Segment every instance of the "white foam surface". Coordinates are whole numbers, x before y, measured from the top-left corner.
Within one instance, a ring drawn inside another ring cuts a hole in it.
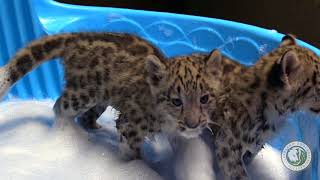
[[[103,125],[103,129],[93,133],[84,133],[80,134],[72,127],[65,127],[63,131],[53,128],[54,116],[52,109],[54,102],[50,100],[42,101],[31,101],[13,101],[5,102],[0,104],[0,168],[1,180],[35,180],[39,179],[44,180],[71,179],[84,180],[88,179],[93,180],[153,180],[164,179],[197,180],[195,179],[208,180],[215,179],[215,174],[212,169],[212,158],[210,148],[202,141],[198,139],[182,142],[174,154],[167,141],[160,136],[153,138],[151,145],[153,148],[154,153],[146,151],[146,161],[140,160],[136,160],[128,162],[122,161],[119,157],[117,147],[117,139],[114,119],[116,118],[116,112],[109,108],[98,121]],[[285,180],[289,178],[288,173],[281,163],[280,154],[277,150],[268,147],[261,152],[253,163],[251,167],[254,171],[253,174],[261,179],[261,177],[274,177]]]

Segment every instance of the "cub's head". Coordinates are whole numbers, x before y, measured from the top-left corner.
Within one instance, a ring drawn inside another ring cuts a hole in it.
[[[275,53],[279,53],[280,55],[275,61],[268,75],[268,81],[270,86],[278,96],[275,100],[276,101],[281,99],[281,105],[286,108],[286,110],[294,111],[300,109],[305,110],[309,110],[315,113],[320,113],[320,58],[315,53],[308,49],[300,46],[296,44],[294,37],[286,35],[283,39],[281,44],[277,52]]]
[[[209,120],[209,115],[215,108],[217,94],[220,88],[220,71],[217,62],[221,60],[221,55],[218,50],[214,50],[209,55],[199,54],[195,54],[188,56],[173,57],[167,61],[162,61],[154,56],[148,56],[146,62],[147,80],[150,86],[152,94],[156,100],[158,110],[171,125],[171,127],[181,135],[185,137],[196,137],[201,133],[203,129],[207,127]]]

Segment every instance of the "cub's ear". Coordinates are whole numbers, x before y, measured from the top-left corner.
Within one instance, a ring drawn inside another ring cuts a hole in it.
[[[164,79],[167,74],[167,69],[166,65],[164,61],[159,59],[157,56],[153,55],[148,55],[145,60],[145,68],[148,75],[148,81],[154,86],[158,86],[160,82]]]
[[[295,36],[291,34],[286,34],[288,35],[285,35],[282,39],[280,46],[281,47],[286,46],[297,45],[296,41],[296,37]]]
[[[280,68],[281,72],[280,77],[285,86],[286,87],[290,88],[292,84],[296,81],[297,77],[301,75],[301,73],[300,73],[303,68],[301,65],[301,63],[298,56],[294,50],[288,50],[278,61],[279,66],[280,64],[281,70]]]
[[[222,56],[219,50],[217,49],[215,49],[211,51],[208,59],[207,59],[209,62],[210,64],[210,61],[221,61],[222,57]]]
[[[222,56],[219,50],[217,49],[215,49],[211,51],[207,59],[206,64],[208,72],[213,74],[216,75],[219,73],[217,72],[221,72],[222,64],[221,59],[222,61]]]

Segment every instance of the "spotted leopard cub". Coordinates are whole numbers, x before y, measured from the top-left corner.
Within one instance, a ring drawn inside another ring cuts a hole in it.
[[[214,78],[218,70],[215,64],[215,59],[221,57],[218,52],[214,51],[209,55],[198,55],[179,57],[168,60],[152,45],[139,37],[127,34],[117,33],[72,33],[49,36],[35,41],[19,51],[11,61],[1,69],[0,94],[2,95],[17,81],[30,71],[47,60],[60,57],[64,66],[66,86],[61,96],[54,105],[54,110],[59,125],[59,119],[68,119],[70,123],[77,117],[86,128],[100,128],[96,121],[109,104],[126,116],[126,121],[117,121],[117,127],[121,135],[121,151],[130,158],[138,158],[141,144],[145,136],[150,135],[154,132],[161,131],[171,134],[179,134],[189,137],[198,136],[207,125],[210,108],[215,107],[215,93],[220,87],[219,80]]]
[[[298,45],[292,36],[285,36],[282,41],[281,46],[262,57],[256,64],[237,76],[233,82],[225,90],[226,93],[219,97],[217,105],[218,109],[216,114],[212,113],[212,120],[220,126],[215,139],[216,150],[216,154],[220,167],[224,173],[226,179],[249,179],[246,172],[244,159],[250,161],[257,153],[271,136],[275,134],[280,128],[287,114],[299,110],[305,110],[318,114],[320,110],[320,59],[315,53],[308,49]]]
[[[197,136],[202,132],[203,128],[202,128],[197,131],[192,130],[192,127],[198,127],[201,120],[196,121],[200,114],[207,108],[208,108],[209,115],[216,110],[216,106],[215,97],[221,93],[221,87],[230,85],[228,83],[234,80],[235,75],[244,71],[246,67],[237,62],[232,60],[225,56],[222,56],[219,50],[215,49],[209,54],[198,54],[198,53],[186,56],[180,56],[169,59],[169,64],[172,68],[170,74],[177,77],[166,80],[170,85],[169,90],[159,99],[163,99],[157,102],[157,107],[166,109],[168,105],[172,108],[167,111],[168,115],[162,115],[160,116],[166,119],[180,119],[177,128],[181,131],[180,135],[187,138]],[[191,75],[195,72],[193,68],[189,70],[183,63],[178,63],[175,61],[189,63],[196,67],[198,62],[211,61],[211,67],[207,67],[210,71],[209,75],[213,75],[215,81],[219,81],[220,87],[210,94],[205,95],[200,98],[193,92],[196,88],[205,89],[208,88],[204,87],[205,83],[199,84],[191,83],[195,80],[189,80],[195,78],[200,78],[197,74]],[[116,122],[117,128],[121,133],[121,135],[127,139],[131,137],[135,137],[138,133],[134,132],[129,135],[126,126],[130,125],[127,114],[123,113],[120,113]],[[158,132],[162,130],[158,126],[151,129],[151,132]],[[100,109],[95,112],[91,112],[94,114],[101,114],[105,109]],[[210,121],[201,126],[208,126],[208,130],[211,130],[207,123],[215,123]],[[164,129],[169,129],[173,127],[167,127]],[[209,102],[210,95],[212,100]],[[206,104],[210,106],[202,106]],[[174,115],[174,118],[170,117]]]

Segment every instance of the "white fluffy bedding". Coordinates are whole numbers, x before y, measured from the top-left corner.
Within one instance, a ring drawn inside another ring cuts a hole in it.
[[[53,101],[49,100],[45,101],[33,101],[11,101],[0,104],[0,180],[26,180],[30,179],[35,180],[39,179],[44,180],[70,179],[85,180],[85,179],[96,180],[100,179],[107,180],[155,180],[162,179],[205,180],[214,179],[216,173],[212,169],[212,159],[210,149],[203,141],[196,139],[185,142],[181,142],[177,150],[174,154],[165,138],[160,135],[155,137],[150,145],[147,143],[145,150],[145,160],[138,160],[127,162],[121,160],[117,153],[117,140],[114,119],[116,116],[116,112],[109,108],[98,121],[103,125],[103,129],[92,133],[79,135],[72,127],[67,127],[62,131],[57,131],[53,126],[54,117],[52,109]],[[264,150],[262,150],[250,166],[250,174],[261,179],[293,179],[288,170],[282,165],[281,158],[279,151],[268,145]]]

